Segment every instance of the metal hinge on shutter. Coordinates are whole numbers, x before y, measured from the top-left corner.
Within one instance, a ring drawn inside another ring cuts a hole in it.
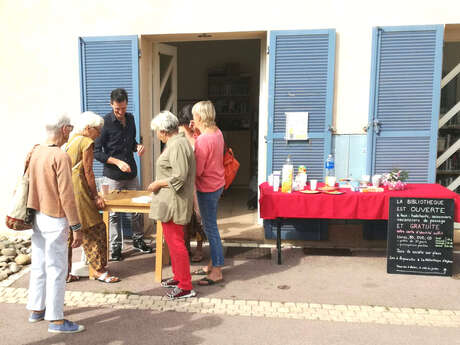
[[[139,48],[138,53],[138,57],[141,58],[141,54],[142,56],[141,51]]]
[[[266,51],[267,55],[269,55],[270,51],[270,46],[267,46],[267,53]]]

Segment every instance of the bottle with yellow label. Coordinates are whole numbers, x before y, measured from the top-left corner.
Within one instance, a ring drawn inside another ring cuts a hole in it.
[[[288,155],[288,156],[284,165],[283,164],[282,173],[282,192],[286,193],[290,193],[292,192],[293,172],[293,164],[292,166],[290,155]]]

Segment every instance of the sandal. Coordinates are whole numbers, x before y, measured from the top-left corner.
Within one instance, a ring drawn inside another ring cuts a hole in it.
[[[195,252],[191,259],[192,262],[201,262],[203,259],[203,254],[200,252]]]
[[[69,274],[66,280],[66,283],[70,283],[72,282],[79,281],[80,279],[80,277],[76,275]]]
[[[218,283],[223,281],[223,279],[215,280],[210,279],[206,277],[198,281],[198,285],[203,286],[210,286]]]
[[[199,268],[199,269],[192,272],[192,275],[206,275],[209,273],[202,268]]]
[[[96,280],[100,282],[107,283],[116,283],[121,281],[118,277],[114,276],[110,276],[108,273],[108,271],[107,271],[97,276],[99,277],[91,276],[90,279],[92,280]]]

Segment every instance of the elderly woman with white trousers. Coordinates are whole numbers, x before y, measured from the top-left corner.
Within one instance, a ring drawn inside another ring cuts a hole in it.
[[[83,331],[85,327],[64,319],[64,301],[67,271],[67,259],[68,251],[67,242],[69,235],[69,231],[73,231],[73,240],[72,247],[77,247],[81,245],[82,239],[78,214],[73,190],[71,168],[71,158],[60,148],[67,141],[73,128],[70,124],[70,118],[65,114],[49,117],[46,123],[47,138],[45,142],[35,147],[28,157],[29,163],[29,191],[27,207],[34,210],[35,214],[33,224],[32,247],[32,261],[27,309],[32,311],[29,318],[29,322],[36,322],[44,320],[49,320],[48,331],[52,333],[74,333]]]

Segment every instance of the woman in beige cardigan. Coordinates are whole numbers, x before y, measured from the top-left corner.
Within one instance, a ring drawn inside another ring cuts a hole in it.
[[[70,119],[65,113],[51,118],[46,122],[47,140],[42,144],[37,146],[31,154],[29,166],[29,191],[27,207],[35,211],[32,240],[32,261],[27,309],[32,311],[29,318],[29,322],[37,322],[45,319],[49,321],[48,331],[54,333],[73,333],[85,330],[83,326],[64,319],[63,311],[67,269],[67,240],[69,236],[69,229],[74,233],[72,247],[77,247],[81,245],[82,239],[81,227],[77,211],[72,183],[71,166],[71,159],[60,147],[67,141],[71,130]]]

